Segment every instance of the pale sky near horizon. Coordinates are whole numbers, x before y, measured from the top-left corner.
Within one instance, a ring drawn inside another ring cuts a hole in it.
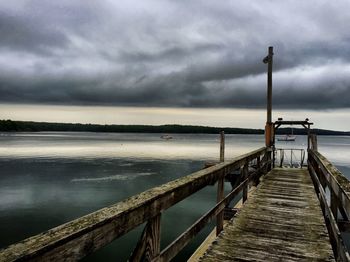
[[[48,105],[44,106],[32,105],[26,105],[0,104],[0,119],[7,119],[33,121],[55,122],[78,123],[113,124],[138,124],[155,125],[172,124],[195,125],[222,127],[234,127],[263,129],[266,121],[266,110],[260,109],[219,109],[197,108],[171,108],[149,107],[131,107],[71,106],[56,106]],[[316,128],[344,131],[350,131],[349,121],[342,121],[350,115],[350,109],[347,110],[332,110],[326,111],[304,110],[279,110],[273,112],[273,120],[277,120],[278,117],[283,117],[284,120],[304,120],[307,116]]]
[[[266,92],[266,65],[261,62],[267,54],[267,46],[274,45],[273,84],[273,106],[275,119],[280,115],[287,119],[299,120],[309,117],[319,128],[350,131],[350,16],[350,0],[329,1],[321,0],[297,1],[293,0],[239,1],[230,0],[224,1],[191,0],[185,1],[161,0],[122,0],[118,1],[106,0],[25,0],[20,1],[0,1],[0,119],[6,119],[57,122],[69,122],[121,124],[183,124],[236,127],[263,128],[265,122]]]

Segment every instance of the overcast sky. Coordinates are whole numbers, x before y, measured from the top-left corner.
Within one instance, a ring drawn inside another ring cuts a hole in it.
[[[346,122],[350,105],[350,1],[298,1],[294,0],[286,1],[152,1],[60,0],[0,1],[0,103],[10,109],[1,113],[0,117],[6,117],[13,106],[14,111],[20,105],[41,105],[80,106],[92,108],[96,106],[171,108],[225,108],[263,111],[266,101],[266,65],[261,62],[270,44],[275,48],[273,106],[277,110],[305,110],[306,115],[311,111],[343,113],[339,121]],[[340,128],[350,131],[350,124]]]

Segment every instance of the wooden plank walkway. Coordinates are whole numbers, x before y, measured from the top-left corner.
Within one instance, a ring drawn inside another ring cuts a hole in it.
[[[213,243],[200,261],[335,261],[328,234],[318,199],[307,169],[275,168],[266,175],[252,196],[244,205],[244,207],[236,217],[228,223],[224,230]]]

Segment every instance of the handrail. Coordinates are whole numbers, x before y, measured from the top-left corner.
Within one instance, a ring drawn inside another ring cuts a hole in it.
[[[348,218],[350,218],[350,182],[333,164],[320,153],[317,151],[309,150],[309,157],[317,163],[313,163],[314,166],[317,165],[318,170],[318,174],[322,174],[321,182],[325,188],[326,184],[339,202],[338,204],[342,210],[339,210]]]
[[[275,148],[274,152],[277,156],[278,155],[277,152],[279,152],[279,157],[280,157],[278,165],[279,167],[283,167],[285,162],[285,155],[286,157],[286,162],[287,166],[294,167],[296,166],[302,168],[304,164],[305,158],[305,149],[299,148]],[[296,165],[298,164],[299,161],[293,161],[294,160],[299,160],[296,154],[295,156],[294,153],[294,151],[300,151],[300,165]],[[288,160],[288,154],[285,152],[290,152],[290,156]],[[297,163],[295,166],[294,164],[295,162]],[[293,158],[294,155],[294,159]]]
[[[12,245],[0,251],[0,260],[9,261],[16,261],[41,259],[54,261],[64,258],[69,258],[69,260],[77,260],[95,251],[123,235],[144,222],[148,221],[143,234],[142,239],[144,239],[137,248],[145,249],[145,245],[151,245],[151,251],[147,247],[145,252],[151,252],[149,259],[159,259],[160,251],[160,236],[159,232],[161,212],[172,206],[206,186],[214,184],[217,180],[225,177],[226,175],[240,167],[244,166],[243,170],[248,170],[248,163],[256,159],[259,164],[258,171],[261,174],[266,172],[261,171],[265,165],[271,158],[270,151],[264,147],[235,158],[230,161],[220,163],[214,166],[199,171],[186,176],[151,189],[134,196],[130,197],[125,200],[82,217]],[[216,214],[222,210],[227,200],[227,197],[214,207],[215,211],[208,211]],[[243,190],[248,187],[247,178],[250,182],[251,176],[245,176]],[[260,163],[260,155],[264,155],[265,163]],[[150,229],[152,232],[151,242],[149,234]]]
[[[206,224],[213,220],[214,217],[219,213],[224,210],[225,207],[228,206],[231,201],[245,188],[247,188],[249,183],[256,180],[258,175],[262,175],[259,170],[255,170],[257,171],[251,173],[237,186],[223,199],[219,202],[210,210],[204,215],[200,218],[182,234],[175,240],[164,249],[160,254],[160,261],[169,261],[185,246],[186,246],[193,237],[203,229]],[[269,165],[271,161],[266,161],[259,169],[264,169],[268,165]]]
[[[337,261],[350,261],[349,253],[342,239],[341,232],[349,226],[350,204],[349,190],[350,186],[350,181],[344,177],[340,171],[321,154],[317,151],[309,148],[308,153],[308,167],[315,186],[316,191],[320,201],[322,210],[324,215],[334,253],[336,257]],[[325,190],[328,186],[330,193],[330,206],[328,205]],[[343,216],[344,221],[339,221],[338,218],[338,209]]]

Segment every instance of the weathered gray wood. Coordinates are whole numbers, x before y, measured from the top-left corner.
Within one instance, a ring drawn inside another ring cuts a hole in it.
[[[307,128],[306,126],[311,125],[313,125],[313,123],[307,121],[309,120],[296,121],[294,120],[289,121],[283,120],[277,120],[279,121],[275,121],[276,129],[280,127],[282,125],[300,125],[304,126],[304,128],[308,129]]]
[[[81,258],[97,250],[151,218],[206,186],[215,182],[226,174],[238,168],[248,161],[251,161],[260,155],[265,153],[266,148],[262,148],[233,159],[229,162],[224,162],[194,173],[190,175],[151,189],[142,193],[129,198],[114,205],[99,210],[95,212],[52,229],[12,245],[7,248],[0,251],[0,256],[4,261],[34,260],[39,258],[43,260],[62,260],[73,261]]]
[[[272,75],[273,57],[273,48],[271,45],[268,49],[268,53],[267,62],[268,66],[267,85],[267,123],[272,123]]]
[[[130,262],[147,261],[156,261],[159,256],[160,250],[160,229],[161,213],[155,217],[151,218],[147,223],[133,253],[129,259]]]
[[[283,166],[284,158],[284,149],[280,149],[280,162],[279,167],[282,167]]]
[[[225,177],[223,176],[218,180],[217,197],[217,202],[220,202],[224,197],[224,183]],[[216,218],[216,231],[217,235],[221,232],[223,228],[224,216],[223,211],[222,211],[220,212],[219,212]],[[220,136],[220,162],[224,162],[225,148],[225,138],[224,131],[221,131]]]
[[[310,173],[315,185],[318,189],[319,194],[318,195],[328,230],[333,248],[334,253],[337,261],[350,261],[350,256],[341,236],[336,220],[331,209],[328,205],[325,192],[312,165],[310,162],[309,169]]]
[[[199,219],[189,228],[183,233],[167,247],[161,252],[160,257],[160,261],[169,261],[178,254],[178,252],[192,240],[204,227],[234,199],[242,190],[249,182],[254,176],[250,176],[241,183],[233,190],[222,200],[218,203],[209,211]]]
[[[334,192],[332,190],[330,193],[331,199],[330,197],[330,202],[331,206],[330,207],[335,220],[336,222],[338,218],[338,199]]]
[[[219,212],[216,218],[216,231],[217,235],[221,232],[223,228],[224,216],[223,211],[222,211],[220,212]],[[220,202],[224,197],[224,177],[218,180],[217,198],[217,202]]]
[[[258,185],[260,176],[261,168],[261,164],[260,157],[261,156],[257,157],[256,162],[257,175],[254,181],[252,182],[254,182],[253,185],[256,186]]]
[[[160,233],[161,214],[158,214],[158,215],[154,217],[149,220],[149,224],[146,241],[146,247],[144,259],[143,261],[151,262],[152,261],[157,261],[159,260],[160,248]]]
[[[248,182],[244,188],[243,187],[242,202],[244,203],[248,198],[248,190],[249,184]],[[246,179],[248,176],[248,163],[246,163],[242,168],[242,175],[243,179]]]
[[[273,48],[271,45],[268,49],[268,56],[264,58],[263,62],[268,64],[267,81],[267,119],[265,127],[265,145],[270,148],[273,144],[273,132],[274,130],[272,120],[272,75],[273,55]]]
[[[255,191],[235,218],[225,226],[224,233],[219,235],[207,252],[200,261],[306,261],[335,261],[321,209],[310,177],[306,169],[293,168],[287,169],[275,168],[265,176]]]
[[[322,155],[318,152],[309,149],[309,160],[319,178],[321,184],[325,182],[328,186],[330,191],[334,193],[335,196],[338,200],[338,205],[341,210],[341,212],[345,211],[347,217],[350,217],[350,181],[331,163]]]
[[[224,162],[225,156],[225,136],[224,131],[221,131],[220,136],[220,162]]]
[[[317,138],[316,134],[310,134],[309,136],[310,142],[310,146],[311,150],[318,151]]]

